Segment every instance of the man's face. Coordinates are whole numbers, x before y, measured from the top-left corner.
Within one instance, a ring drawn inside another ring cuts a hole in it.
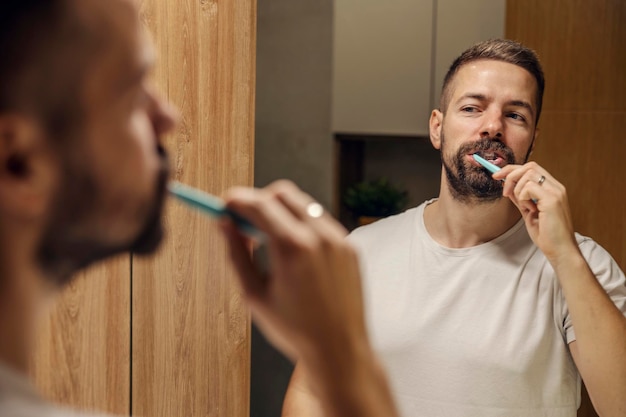
[[[174,118],[170,108],[156,96],[146,78],[152,62],[152,49],[144,33],[140,29],[135,10],[123,1],[110,1],[110,13],[101,29],[110,31],[109,39],[103,53],[96,60],[87,74],[83,97],[85,106],[84,123],[74,141],[77,147],[62,151],[62,181],[55,199],[52,215],[40,245],[39,258],[44,268],[61,279],[66,279],[70,274],[92,262],[116,253],[131,250],[141,254],[155,251],[162,236],[161,215],[167,180],[166,154],[161,145],[161,136],[174,126]]]
[[[502,184],[498,181],[494,181],[489,173],[473,159],[472,154],[477,153],[500,167],[511,163],[522,164],[527,161],[536,133],[535,124],[537,107],[536,102],[537,84],[532,75],[522,68],[512,64],[491,60],[481,60],[467,63],[459,69],[451,84],[451,95],[448,107],[443,113],[436,110],[431,117],[431,139],[435,147],[441,151],[442,161],[448,187],[453,197],[461,201],[492,201],[502,197]]]

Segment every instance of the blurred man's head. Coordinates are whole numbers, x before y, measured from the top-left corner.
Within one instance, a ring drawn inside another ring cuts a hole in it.
[[[32,258],[45,274],[58,281],[64,281],[76,270],[96,260],[127,250],[143,253],[153,252],[162,238],[161,211],[167,175],[165,156],[159,137],[172,128],[174,120],[170,110],[153,92],[145,77],[153,61],[153,52],[138,20],[137,11],[129,0],[3,0],[0,6],[0,159],[0,182],[1,238],[5,247],[12,237],[6,234],[32,233]]]

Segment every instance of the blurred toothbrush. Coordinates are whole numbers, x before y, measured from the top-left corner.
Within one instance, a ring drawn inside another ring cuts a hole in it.
[[[170,181],[168,188],[169,193],[189,206],[198,209],[204,213],[216,218],[227,216],[231,218],[239,229],[245,234],[258,240],[263,240],[263,233],[245,219],[233,212],[227,209],[223,200],[215,196],[176,181]]]

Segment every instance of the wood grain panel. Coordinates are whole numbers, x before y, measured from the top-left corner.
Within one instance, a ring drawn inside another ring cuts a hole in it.
[[[591,236],[611,253],[622,269],[626,269],[626,223],[624,219],[626,204],[626,180],[620,171],[626,150],[623,131],[626,118],[626,30],[626,2],[622,0],[507,0],[506,37],[520,41],[536,50],[542,61],[546,77],[546,90],[544,100],[544,114],[540,123],[541,132],[533,157],[567,186],[576,229],[582,233]],[[583,401],[578,413],[578,417],[597,417],[588,397],[583,390]]]
[[[86,409],[96,409],[127,416],[130,408],[130,257],[126,255],[95,267],[83,273],[65,289],[39,333],[38,344],[31,371],[36,384],[45,397],[53,401]]]
[[[538,51],[543,64],[547,83],[547,88],[544,99],[544,109],[549,110],[594,111],[626,111],[626,101],[623,97],[626,90],[626,31],[623,26],[626,21],[626,0],[508,0],[507,7],[506,34],[508,38],[519,40],[528,46]]]
[[[166,212],[167,240],[156,259],[133,261],[132,330],[132,414],[148,416],[224,416],[243,417],[249,415],[249,377],[250,333],[249,318],[226,258],[225,248],[221,237],[211,221],[171,201]],[[167,142],[176,179],[216,194],[233,185],[251,185],[253,170],[254,58],[256,5],[254,1],[236,0],[225,2],[208,0],[196,1],[145,0],[141,3],[142,17],[154,35],[159,55],[155,77],[157,84],[180,109],[182,118],[178,132]]]

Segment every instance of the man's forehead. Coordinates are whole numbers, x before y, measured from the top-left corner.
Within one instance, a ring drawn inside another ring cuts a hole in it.
[[[90,16],[98,24],[91,26],[92,30],[100,32],[97,36],[102,39],[102,48],[92,64],[91,81],[87,94],[105,95],[112,94],[117,94],[139,81],[152,66],[155,58],[155,51],[146,30],[140,22],[136,8],[128,0],[108,0],[104,3],[100,0],[86,0],[90,3],[99,2],[88,13],[94,13]],[[99,11],[103,14],[98,16],[94,14]]]
[[[89,23],[99,26],[105,22],[109,24],[114,22],[118,24],[123,24],[135,19],[138,15],[138,10],[134,2],[130,0],[69,0],[78,17]]]
[[[532,98],[536,94],[537,88],[537,83],[532,74],[525,69],[517,65],[501,61],[493,60],[478,60],[465,64],[459,68],[456,75],[452,81],[453,99],[467,96],[470,92],[475,93],[480,93],[481,88],[490,90],[495,93],[513,93],[519,96],[518,98]]]

